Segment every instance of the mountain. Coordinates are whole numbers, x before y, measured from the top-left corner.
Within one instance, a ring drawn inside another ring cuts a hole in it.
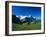
[[[12,15],[12,23],[16,23],[19,24],[20,23],[20,19],[17,17],[15,16],[17,15]]]
[[[38,21],[39,20],[35,20],[37,19],[32,16],[28,17],[30,16],[20,16],[12,15],[12,23],[20,24],[27,23],[27,22],[30,23],[34,21]]]
[[[17,17],[21,20],[27,17],[28,16],[15,16]]]
[[[19,19],[22,21],[20,22],[25,22],[23,21],[27,22],[31,22],[35,20],[36,19],[31,16],[29,18],[28,16],[24,16],[22,17],[21,15]]]

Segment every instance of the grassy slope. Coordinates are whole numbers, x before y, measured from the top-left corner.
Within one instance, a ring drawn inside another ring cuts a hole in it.
[[[13,24],[12,29],[12,31],[16,31],[19,30],[17,31],[22,30],[37,30],[41,29],[41,25],[39,21],[38,23],[26,24],[18,25],[20,24]]]

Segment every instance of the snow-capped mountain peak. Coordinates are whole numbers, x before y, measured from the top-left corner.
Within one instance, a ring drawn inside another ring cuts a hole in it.
[[[15,16],[17,17],[21,20],[27,17],[28,16]]]

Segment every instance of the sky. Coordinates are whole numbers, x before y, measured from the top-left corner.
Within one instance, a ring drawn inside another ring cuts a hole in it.
[[[22,6],[12,6],[12,15],[21,16],[32,16],[36,18],[40,18],[41,16],[41,7],[34,7]]]

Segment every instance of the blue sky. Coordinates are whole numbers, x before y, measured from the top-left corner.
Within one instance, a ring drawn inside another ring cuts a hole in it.
[[[40,19],[41,15],[41,7],[34,7],[22,6],[12,6],[12,14],[18,16],[29,16],[29,15],[37,18],[38,16]]]

